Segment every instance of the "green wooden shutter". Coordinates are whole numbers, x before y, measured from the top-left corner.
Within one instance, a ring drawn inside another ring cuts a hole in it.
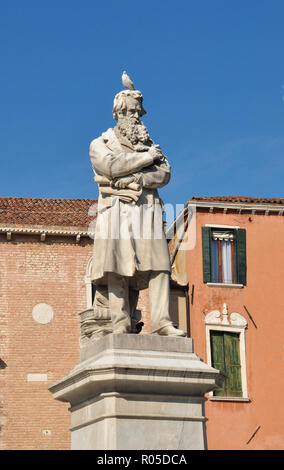
[[[240,284],[246,285],[246,230],[244,229],[237,229],[235,233],[236,235],[236,265],[237,283]]]
[[[204,283],[211,282],[211,228],[209,227],[202,227],[202,243],[203,265],[203,279]]]
[[[222,388],[220,388],[214,392],[214,396],[235,397],[242,397],[241,367],[240,360],[239,333],[234,333],[218,331],[212,330],[210,334],[211,344],[211,356],[212,366],[217,369],[222,371],[227,376],[222,385]]]
[[[210,331],[211,351],[211,359],[212,367],[216,368],[226,374],[225,359],[224,340],[224,336],[223,332],[217,331]],[[222,387],[214,391],[214,396],[226,396],[226,380],[224,380]]]
[[[242,395],[241,370],[240,357],[239,334],[226,332],[224,335],[225,366],[227,375],[226,384],[226,396],[241,397]]]
[[[233,242],[234,246],[234,260],[233,279],[233,283],[238,283],[238,264],[237,259],[238,261],[237,252],[237,241],[236,232],[233,233],[235,234]]]

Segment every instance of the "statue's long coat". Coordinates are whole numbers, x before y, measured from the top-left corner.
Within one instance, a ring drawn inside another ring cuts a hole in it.
[[[140,173],[143,179],[143,189],[138,194],[126,188],[122,190],[114,189],[112,194],[105,194],[101,185],[99,185],[100,192],[94,245],[92,279],[98,284],[106,284],[106,273],[112,272],[129,277],[134,288],[141,289],[146,288],[148,283],[148,275],[150,271],[170,271],[170,261],[167,243],[163,229],[162,218],[162,203],[159,197],[157,189],[167,184],[170,178],[170,166],[166,160],[155,162],[149,152],[136,152],[130,147],[130,143],[118,138],[117,134],[112,128],[93,141],[90,146],[90,157],[95,174],[110,179]],[[129,194],[129,202],[125,202],[125,194]],[[107,192],[112,192],[110,186]]]

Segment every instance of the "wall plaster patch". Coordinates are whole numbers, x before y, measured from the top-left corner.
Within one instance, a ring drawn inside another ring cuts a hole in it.
[[[53,318],[54,314],[53,310],[51,306],[45,303],[39,303],[33,308],[32,315],[35,321],[41,324],[46,324],[50,322]]]

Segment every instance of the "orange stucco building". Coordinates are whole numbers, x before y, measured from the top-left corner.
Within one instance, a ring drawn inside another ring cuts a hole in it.
[[[231,197],[195,197],[188,201],[182,218],[170,235],[171,252],[182,241],[173,261],[173,277],[180,285],[188,284],[189,301],[187,310],[180,314],[183,324],[187,326],[194,341],[195,352],[206,362],[224,370],[228,377],[222,390],[208,394],[206,405],[208,449],[284,449],[283,405],[282,396],[284,389],[283,360],[284,292],[283,288],[284,270],[284,199],[266,199]]]

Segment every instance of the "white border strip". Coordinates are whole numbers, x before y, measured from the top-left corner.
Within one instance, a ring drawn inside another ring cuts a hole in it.
[[[27,228],[21,227],[23,228],[15,227],[14,228],[8,227],[0,227],[0,233],[10,233],[31,234],[40,235],[44,234],[49,235],[73,236],[78,236],[76,235],[85,236],[94,235],[95,233],[94,232],[84,231],[77,231],[59,230],[45,229]]]
[[[232,229],[238,229],[241,227],[239,226],[235,226],[225,225],[209,224],[205,224],[205,227],[219,228]]]

